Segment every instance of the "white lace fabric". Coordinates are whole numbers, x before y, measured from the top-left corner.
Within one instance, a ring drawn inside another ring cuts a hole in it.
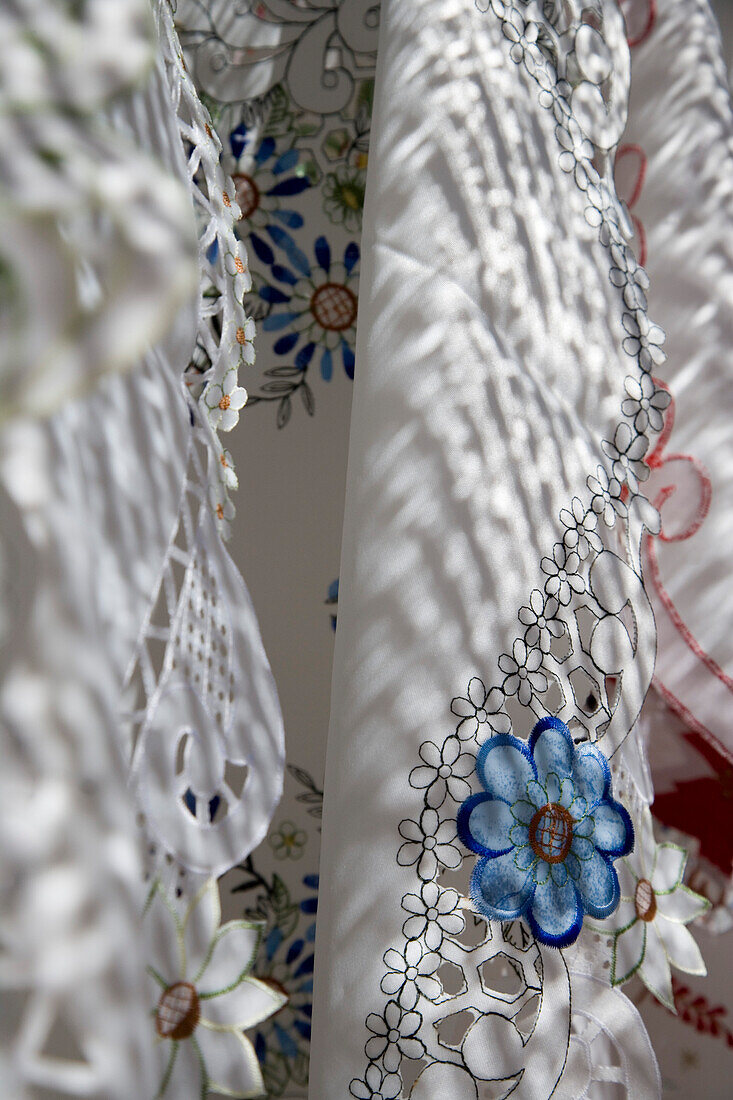
[[[236,423],[238,367],[252,361],[252,328],[242,302],[248,278],[245,253],[232,234],[232,209],[208,118],[183,68],[169,4],[130,1],[119,5],[13,4],[3,14],[3,48],[32,43],[4,72],[2,125],[17,138],[17,156],[5,159],[0,187],[5,285],[0,373],[2,392],[2,605],[3,847],[0,865],[4,918],[0,974],[4,1003],[0,1072],[3,1094],[21,1100],[48,1093],[122,1098],[157,1095],[167,1070],[157,1066],[155,1015],[165,1011],[145,976],[151,948],[142,936],[144,849],[150,875],[162,876],[177,905],[240,859],[262,838],[282,786],[282,725],[277,696],[248,594],[220,539],[233,510],[227,494],[237,483],[216,432]],[[197,1090],[219,1081],[232,1090],[240,1070],[256,1093],[261,1084],[255,1055],[230,1020],[220,1020]],[[252,1020],[276,1010],[276,996],[246,984]],[[30,304],[40,293],[50,304],[39,316]],[[221,390],[213,410],[205,402],[215,385]]]

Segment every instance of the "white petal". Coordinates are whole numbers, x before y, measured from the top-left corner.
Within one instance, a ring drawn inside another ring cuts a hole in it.
[[[189,1040],[174,1044],[167,1040],[158,1045],[163,1049],[172,1053],[175,1045],[175,1054],[170,1076],[167,1080],[165,1088],[160,1090],[156,1095],[156,1100],[162,1096],[168,1100],[174,1100],[187,1095],[197,1096],[203,1093],[204,1075],[202,1065],[193,1042]]]
[[[644,922],[636,919],[632,924],[618,934],[615,938],[613,950],[612,973],[611,972],[612,984],[617,985],[629,979],[643,961],[645,954],[647,928]]]
[[[692,974],[706,975],[706,967],[698,946],[688,929],[682,924],[668,921],[662,917],[657,917],[654,923],[665,947],[671,964],[681,971]]]
[[[201,999],[200,1003],[202,1018],[216,1028],[236,1028],[246,1030],[276,1013],[287,1003],[288,997],[265,982],[254,978],[246,977],[233,989],[214,997]]]
[[[239,1098],[261,1097],[265,1091],[258,1060],[252,1045],[242,1033],[235,1030],[224,1031],[208,1029],[204,1024],[197,1032],[209,1079],[209,1091],[216,1094]],[[189,1094],[184,1091],[176,1096],[184,1097]]]
[[[170,985],[184,977],[185,962],[182,956],[180,928],[175,911],[165,895],[162,885],[158,882],[151,890],[145,916],[146,928],[146,939],[150,952],[150,964],[161,977]]]
[[[225,990],[237,985],[241,978],[251,967],[261,939],[261,927],[244,921],[232,921],[222,927],[214,943],[213,950],[197,975],[195,981],[200,993],[212,993]]]
[[[706,912],[710,907],[710,902],[683,885],[670,893],[656,896],[657,909],[660,914],[668,920],[685,924]]]
[[[183,923],[183,943],[185,954],[185,974],[189,979],[193,975],[198,975],[216,934],[221,917],[218,885],[214,878],[208,880],[191,901]]]
[[[657,922],[653,921],[647,925],[647,944],[643,962],[637,973],[646,986],[660,1002],[671,1011],[676,1014],[671,984],[671,976],[668,957],[663,943],[655,927]]]
[[[665,893],[675,889],[680,881],[683,873],[686,859],[686,852],[678,846],[670,843],[662,843],[657,846],[653,870],[651,877],[651,883],[655,893]]]

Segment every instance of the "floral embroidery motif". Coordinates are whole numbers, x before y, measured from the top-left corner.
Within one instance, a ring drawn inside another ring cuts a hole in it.
[[[190,71],[196,72],[218,132],[225,136],[224,164],[234,180],[229,198],[236,217],[235,232],[247,246],[252,264],[253,291],[248,301],[256,322],[276,315],[282,327],[258,328],[260,362],[266,363],[258,386],[249,385],[249,408],[274,402],[277,427],[284,428],[291,418],[297,393],[308,416],[315,416],[316,394],[308,368],[314,365],[322,381],[334,380],[342,373],[334,368],[334,356],[343,364],[346,381],[353,377],[358,268],[337,288],[292,301],[295,282],[321,276],[309,258],[315,225],[329,219],[328,245],[334,256],[341,256],[361,231],[371,119],[379,10],[370,0],[335,0],[326,11],[301,5],[296,20],[269,0],[226,15],[214,5],[178,0],[176,16]],[[312,320],[315,331],[287,345]],[[338,79],[333,83],[334,50],[339,54]],[[273,365],[270,352],[284,359]],[[250,50],[252,41],[260,42],[261,48]],[[296,314],[292,321],[283,320],[286,313]]]
[[[277,859],[287,859],[298,860],[302,855],[307,839],[307,834],[290,821],[283,821],[277,830],[271,833],[267,839]]]
[[[645,316],[648,279],[628,245],[635,229],[613,186],[613,155],[624,125],[629,70],[622,18],[609,5],[591,26],[583,21],[579,6],[503,0],[475,0],[479,10],[491,10],[501,22],[512,59],[536,81],[541,105],[555,117],[559,164],[587,199],[585,216],[607,254],[610,283],[617,288],[623,350],[634,362],[613,437],[601,442],[608,460],[587,477],[587,494],[577,494],[561,512],[559,540],[541,562],[545,591],[534,590],[518,615],[523,633],[499,659],[500,685],[488,688],[478,676],[450,706],[459,721],[453,735],[478,759],[477,772],[484,788],[451,812],[452,790],[431,790],[439,775],[440,745],[423,746],[409,783],[423,794],[423,812],[400,823],[399,864],[416,867],[420,888],[405,896],[404,946],[386,955],[382,990],[391,998],[383,1013],[369,1016],[365,1055],[376,1068],[374,1090],[384,1074],[400,1074],[403,1091],[415,1097],[439,1083],[451,1093],[474,1095],[473,1080],[503,1082],[520,1073],[538,1098],[552,1096],[564,1071],[574,1023],[565,952],[554,949],[575,941],[585,914],[611,914],[620,900],[619,859],[632,850],[633,830],[628,810],[612,798],[609,762],[632,730],[652,678],[656,626],[642,577],[640,545],[644,531],[659,531],[659,515],[639,491],[648,476],[649,441],[666,401],[649,370],[664,359],[662,331]],[[446,873],[453,870],[453,812],[462,841],[477,855],[469,900],[446,889]],[[508,964],[517,980],[510,995],[494,988],[491,967]],[[521,1031],[516,1022],[537,992],[543,992],[533,1024]],[[397,1045],[404,1022],[408,1039],[424,1047],[422,1052]],[[369,1076],[351,1081],[352,1096],[364,1097]],[[424,1065],[402,1072],[401,1061],[419,1057]],[[623,780],[624,795],[636,798],[628,772]],[[438,996],[426,980],[434,978],[443,986]],[[432,971],[434,952],[445,964]],[[529,745],[514,734],[528,735],[536,726]]]
[[[477,773],[485,791],[468,798],[458,813],[458,833],[465,846],[480,856],[472,876],[471,897],[477,909],[493,920],[510,920],[525,915],[538,941],[555,946],[567,946],[578,937],[585,912],[600,919],[609,916],[619,902],[619,884],[612,860],[628,853],[633,845],[633,829],[627,811],[611,797],[611,776],[607,761],[599,749],[587,743],[576,747],[568,728],[557,718],[547,717],[536,724],[528,745],[511,735],[495,737],[483,744],[476,762]]]
[[[221,914],[217,881],[211,879],[196,893],[182,919],[158,881],[152,887],[146,905],[146,919],[153,924],[150,941],[157,952],[148,969],[154,991],[153,1020],[159,1043],[156,1048],[161,1062],[161,1079],[157,1097],[178,1097],[189,1094],[194,1086],[203,1097],[208,1092],[243,1098],[262,1094],[264,1086],[254,1047],[243,1032],[276,1013],[288,999],[281,992],[250,974],[262,935],[262,926],[245,921],[231,921],[220,927]]]
[[[618,863],[621,894],[620,904],[611,922],[615,928],[612,952],[611,983],[620,986],[636,973],[655,997],[671,1011],[675,1011],[670,966],[691,974],[705,975],[706,969],[699,949],[686,925],[710,909],[710,903],[682,883],[688,853],[673,843],[655,843],[650,812],[646,808],[639,826],[637,849]],[[605,925],[598,930],[606,931]]]
[[[259,855],[256,851],[238,868],[245,876],[233,887],[232,894],[256,894],[244,911],[245,919],[263,923],[262,947],[254,967],[257,977],[285,996],[287,1001],[277,1013],[258,1026],[254,1036],[254,1047],[260,1063],[267,1097],[304,1096],[307,1094],[313,993],[314,949],[319,880],[317,874],[311,873],[297,879],[297,886],[289,886],[284,877],[290,862],[282,867],[283,874],[266,874],[259,862]],[[296,801],[305,804],[307,816],[320,817],[322,793],[311,776],[304,770],[290,765],[289,770],[294,779],[306,788],[306,793],[296,795]]]
[[[357,297],[353,285],[358,275],[359,248],[353,241],[346,245],[342,262],[332,263],[331,249],[325,237],[319,236],[314,245],[315,265],[301,261],[297,267],[300,275],[280,264],[273,272],[286,290],[278,291],[276,302],[284,308],[271,312],[262,322],[263,331],[274,332],[288,327],[289,331],[275,342],[273,349],[277,355],[291,354],[303,336],[305,340],[295,357],[295,365],[306,370],[318,346],[321,377],[328,382],[333,374],[333,351],[340,350],[344,369],[349,377],[353,378],[354,363],[353,346],[357,314]],[[261,291],[261,296],[273,298],[273,288],[267,287]]]

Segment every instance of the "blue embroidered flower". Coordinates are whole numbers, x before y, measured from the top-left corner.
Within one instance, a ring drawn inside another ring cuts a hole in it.
[[[263,263],[269,266],[275,262],[274,244],[286,253],[308,263],[288,230],[302,228],[304,221],[302,213],[290,208],[289,201],[311,187],[311,182],[300,163],[300,151],[294,147],[279,153],[274,138],[266,136],[255,148],[251,146],[252,134],[241,124],[230,136],[230,144],[236,163],[232,171],[236,200],[241,212],[241,219],[236,228],[238,235],[247,238],[252,253]]]
[[[310,265],[301,252],[300,258],[288,255],[295,272],[282,264],[274,264],[271,269],[274,276],[286,289],[267,285],[260,288],[260,296],[273,310],[261,323],[262,330],[269,332],[287,331],[274,342],[273,349],[277,355],[290,355],[301,340],[305,339],[294,358],[295,366],[306,371],[317,347],[321,348],[320,369],[323,380],[330,381],[333,371],[333,351],[340,350],[344,370],[350,379],[354,376],[354,346],[356,329],[359,248],[353,241],[346,245],[342,262],[332,262],[331,249],[325,237],[321,236],[315,241],[314,250],[316,264]]]
[[[619,903],[619,884],[613,861],[633,849],[633,829],[627,810],[612,798],[610,768],[601,751],[589,742],[576,747],[567,726],[556,717],[545,717],[537,723],[527,744],[510,735],[497,735],[483,744],[477,759],[477,773],[486,792],[472,796],[459,808],[458,831],[463,843],[480,857],[472,874],[471,895],[477,909],[495,921],[526,916],[535,937],[543,943],[563,948],[577,939],[585,913],[602,920],[613,912]]]

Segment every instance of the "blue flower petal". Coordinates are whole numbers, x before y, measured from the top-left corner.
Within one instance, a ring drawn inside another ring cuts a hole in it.
[[[330,381],[332,377],[333,366],[331,353],[329,349],[325,348],[323,353],[320,364],[321,375],[324,381]]]
[[[311,1025],[303,1021],[294,1020],[293,1025],[294,1027],[304,1039],[310,1041],[311,1037]]]
[[[275,925],[269,933],[265,942],[266,959],[271,960],[282,942],[283,938],[283,934],[280,928]]]
[[[500,920],[512,919],[519,916],[525,909],[535,887],[531,873],[518,867],[514,860],[514,849],[499,857],[489,857],[479,860],[473,872],[471,882],[471,896],[478,909],[491,919]]]
[[[206,251],[206,257],[210,264],[215,264],[219,253],[219,245],[218,238],[215,238]]]
[[[229,140],[232,153],[235,159],[239,159],[249,142],[248,131],[244,123],[242,123],[231,132]]]
[[[344,265],[346,268],[348,274],[350,274],[353,268],[360,258],[360,251],[358,245],[354,242],[350,242],[346,247],[344,254]]]
[[[278,331],[295,321],[300,317],[300,313],[286,312],[284,313],[275,313],[263,319],[261,326],[264,331]]]
[[[312,974],[314,971],[314,955],[310,955],[301,962],[295,972],[294,977],[299,977],[305,974]]]
[[[297,354],[295,361],[295,366],[304,371],[308,366],[313,356],[316,344],[311,342],[302,347]]]
[[[284,251],[292,265],[305,276],[310,276],[310,263],[305,255],[296,244],[292,236],[283,229],[275,225],[267,225],[266,231],[275,244]]]
[[[260,261],[265,264],[271,264],[274,259],[274,252],[268,244],[254,233],[250,233],[249,240],[253,250]]]
[[[319,886],[319,874],[309,874],[303,877],[303,884],[312,889],[318,890]],[[338,580],[331,583],[338,585]]]
[[[353,350],[349,346],[346,341],[342,341],[341,348],[343,365],[346,373],[349,378],[353,380],[355,369],[355,358]]]
[[[582,926],[583,912],[578,893],[572,881],[569,877],[563,886],[559,886],[550,875],[546,881],[536,887],[533,899],[528,910],[528,919],[534,935],[540,942],[550,945],[560,947],[566,946],[576,939]]]
[[[282,265],[274,264],[272,267],[272,273],[279,281],[294,285],[298,282],[298,276]]]
[[[300,333],[299,332],[289,333],[279,338],[273,345],[273,351],[279,355],[287,355],[296,345],[300,337]]]
[[[573,768],[573,777],[577,794],[585,798],[591,810],[598,804],[608,791],[610,784],[610,770],[604,756],[594,745],[584,744],[577,747]]]
[[[298,1051],[297,1044],[283,1027],[275,1022],[274,1029],[283,1053],[287,1057],[293,1058],[297,1057]]]
[[[305,944],[304,939],[298,939],[291,944],[286,956],[286,965],[291,965],[293,962],[301,953]]]
[[[584,909],[592,916],[598,919],[604,919],[612,913],[618,904],[620,893],[617,875],[610,862],[599,852],[595,849],[590,859],[580,861],[578,873],[574,880],[581,896]]]
[[[458,834],[462,841],[469,849],[482,855],[496,855],[509,851],[514,845],[508,834],[515,823],[510,807],[505,802],[493,799],[490,795],[480,793],[469,798],[460,808],[457,820]]]
[[[610,800],[599,803],[592,813],[594,825],[593,841],[597,848],[615,857],[627,854],[633,846],[633,828],[627,811],[617,802]]]
[[[277,197],[288,196],[293,196],[299,194],[311,186],[310,180],[306,177],[301,177],[295,176],[281,181],[276,184],[265,193],[269,196]]]
[[[327,240],[324,236],[319,236],[315,242],[314,250],[317,262],[326,273],[330,272],[331,256],[330,247]]]
[[[555,717],[550,716],[540,720],[533,729],[529,743],[533,755],[539,781],[544,784],[546,776],[552,772],[562,779],[571,776],[575,751],[575,747],[570,732],[563,722]]]
[[[299,157],[299,151],[295,148],[291,148],[278,157],[271,169],[274,175],[278,175],[292,168],[297,164]]]
[[[302,227],[304,220],[301,214],[295,211],[282,209],[284,210],[275,210],[271,212],[271,216],[290,228],[296,229]]]
[[[506,802],[510,805],[526,795],[526,789],[529,782],[536,778],[536,770],[528,748],[523,742],[509,734],[499,734],[484,743],[478,753],[476,768],[477,774],[487,792],[493,796]]]
[[[265,301],[276,304],[281,304],[291,301],[290,297],[275,287],[268,285],[263,285],[260,289],[259,293],[261,298]]]
[[[271,156],[275,149],[275,140],[271,137],[264,138],[255,154],[255,161],[259,164],[263,163]]]

